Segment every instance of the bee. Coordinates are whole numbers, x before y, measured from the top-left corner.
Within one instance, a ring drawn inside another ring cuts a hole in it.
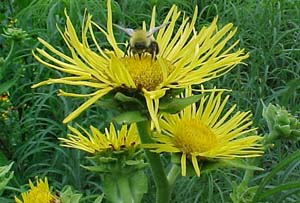
[[[169,24],[169,22],[168,22],[156,27],[155,27],[151,29],[147,32],[146,31],[142,29],[138,29],[134,30],[130,28],[125,28],[119,25],[115,24],[114,25],[114,26],[123,31],[128,35],[130,36],[129,42],[126,48],[125,55],[123,56],[126,56],[131,54],[135,55],[137,53],[140,59],[142,54],[147,53],[151,54],[152,58],[156,58],[156,56],[159,52],[159,47],[153,36],[153,34]]]

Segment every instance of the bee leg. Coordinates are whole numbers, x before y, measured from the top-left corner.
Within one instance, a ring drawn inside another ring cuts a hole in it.
[[[148,51],[152,50],[151,51],[152,60],[156,60],[158,58],[156,56],[159,52],[159,47],[157,42],[155,41],[154,40],[151,44],[150,50]]]
[[[129,43],[126,47],[126,49],[124,53],[124,57],[129,56],[130,48],[130,47]]]
[[[154,50],[152,56],[152,60],[156,60],[157,59],[156,54],[157,54],[156,50]]]

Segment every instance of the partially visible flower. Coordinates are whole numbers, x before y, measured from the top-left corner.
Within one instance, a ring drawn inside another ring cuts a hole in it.
[[[9,17],[8,20],[6,27],[10,28],[15,27],[18,21],[18,19]]]
[[[51,203],[56,202],[57,198],[56,196],[52,195],[49,189],[47,178],[45,178],[44,182],[42,179],[38,179],[37,182],[36,187],[29,179],[29,184],[30,188],[29,191],[21,193],[22,199],[23,200],[21,200],[16,197],[15,198],[16,203]]]
[[[138,132],[135,124],[131,124],[128,130],[127,125],[123,125],[120,130],[116,130],[113,124],[111,124],[109,130],[106,128],[104,133],[101,132],[96,128],[92,126],[90,127],[91,133],[80,127],[82,131],[86,134],[84,136],[80,131],[75,128],[68,126],[68,127],[72,134],[68,134],[68,138],[58,138],[63,142],[62,146],[79,149],[93,154],[109,151],[120,151],[125,149],[129,150],[133,150],[139,146],[140,142]]]
[[[10,102],[9,97],[9,93],[7,92],[3,93],[0,95],[0,102]]]
[[[71,55],[69,56],[63,53],[42,39],[38,39],[47,49],[38,49],[33,53],[36,59],[41,63],[49,67],[72,75],[66,77],[44,81],[32,86],[35,87],[56,83],[78,86],[86,86],[92,88],[93,92],[86,94],[82,94],[68,93],[61,90],[59,94],[63,96],[82,97],[89,97],[89,99],[65,118],[63,122],[66,123],[74,119],[86,109],[113,89],[135,89],[145,98],[146,104],[150,115],[156,127],[159,127],[158,122],[157,115],[159,107],[159,99],[163,97],[167,90],[174,88],[184,88],[190,85],[199,84],[220,76],[228,72],[248,56],[243,49],[233,50],[238,43],[238,41],[227,47],[228,41],[233,37],[236,31],[230,23],[219,29],[217,25],[217,18],[208,26],[203,26],[199,31],[194,27],[198,16],[197,7],[191,20],[183,15],[182,22],[175,33],[177,19],[180,19],[180,12],[175,5],[171,8],[163,23],[169,22],[168,26],[159,31],[156,38],[160,51],[155,61],[150,55],[145,53],[142,57],[132,56],[124,56],[124,52],[119,48],[114,36],[112,18],[111,1],[107,0],[107,26],[106,30],[102,28],[91,20],[93,16],[89,15],[85,18],[85,23],[82,27],[81,39],[78,37],[69,17],[67,16],[65,32],[59,30],[65,42],[70,50]],[[101,31],[106,37],[112,48],[112,52],[102,48],[96,40],[93,29],[95,27]],[[156,12],[154,7],[149,28],[155,27]],[[89,45],[89,41],[92,41],[94,45]],[[97,47],[96,51],[90,47]],[[86,39],[91,35],[91,40]]]
[[[67,138],[59,138],[62,143],[61,145],[66,147],[78,149],[90,153],[90,155],[87,159],[91,160],[92,166],[82,166],[87,170],[111,176],[115,179],[118,175],[133,176],[129,178],[136,176],[138,171],[143,174],[142,170],[148,165],[144,163],[144,157],[140,145],[140,141],[137,129],[136,124],[132,124],[129,126],[123,125],[120,130],[115,129],[114,125],[112,123],[108,129],[106,128],[104,133],[100,132],[97,128],[90,126],[90,132],[79,126],[80,130],[69,126],[68,127],[71,132]],[[111,178],[107,181],[110,182]]]
[[[5,92],[0,95],[0,111],[1,117],[3,120],[7,120],[9,112],[12,110],[13,110],[13,108],[9,98],[9,93],[7,92]]]
[[[263,152],[262,144],[256,143],[263,138],[255,134],[255,128],[250,128],[252,123],[250,112],[241,112],[239,111],[232,115],[236,105],[232,106],[226,113],[222,113],[229,97],[228,96],[222,101],[222,91],[210,93],[210,96],[202,96],[200,100],[199,104],[193,104],[177,114],[165,114],[159,121],[162,132],[155,135],[154,139],[158,143],[142,145],[147,148],[152,148],[154,152],[160,153],[164,152],[177,153],[181,154],[181,163],[182,175],[186,176],[186,170],[187,160],[191,162],[198,177],[200,174],[199,162],[204,160],[231,159],[238,157],[254,157],[261,156]],[[189,88],[186,95],[191,95],[191,91]],[[246,135],[253,134],[250,136]]]

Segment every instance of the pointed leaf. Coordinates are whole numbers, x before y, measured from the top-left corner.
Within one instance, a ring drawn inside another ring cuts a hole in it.
[[[108,172],[109,169],[107,167],[103,166],[85,166],[81,165],[82,167],[92,172],[99,172],[104,173]]]
[[[66,203],[79,203],[82,196],[82,194],[74,193],[71,188],[70,186],[66,186],[68,187],[64,188],[60,195],[61,201],[61,202]]]
[[[173,114],[178,112],[180,111],[189,105],[190,105],[198,101],[199,101],[202,96],[203,95],[194,95],[189,97],[183,98],[164,98],[160,103],[159,109],[164,112]]]
[[[92,203],[101,203],[103,201],[104,197],[104,193],[100,195],[95,199],[96,200]]]
[[[8,91],[8,89],[16,83],[19,77],[19,74],[15,74],[15,76],[11,79],[5,82],[2,82],[0,85],[0,94],[4,93],[4,92]]]
[[[121,125],[126,124],[136,123],[138,122],[147,120],[147,117],[144,115],[139,111],[128,111],[130,112],[126,112],[119,115],[113,119],[116,122]]]
[[[0,167],[0,178],[3,178],[10,170],[14,162],[12,162],[8,165]]]
[[[117,100],[121,102],[127,103],[128,102],[132,102],[137,104],[141,106],[144,106],[142,102],[138,99],[137,98],[128,96],[120,92],[117,92],[114,97]]]
[[[137,203],[141,202],[142,198],[145,193],[147,193],[148,189],[148,184],[147,177],[144,172],[140,170],[141,171],[138,171],[131,176],[129,182],[130,180],[130,185],[133,197],[136,203]]]

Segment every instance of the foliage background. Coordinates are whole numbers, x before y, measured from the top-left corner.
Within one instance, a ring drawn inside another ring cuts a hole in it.
[[[64,52],[68,52],[57,30],[56,25],[63,29],[65,20],[64,9],[68,12],[76,29],[80,30],[85,8],[94,16],[93,20],[102,26],[106,26],[106,2],[89,0],[3,0],[0,5],[0,31],[2,35],[12,19],[17,19],[15,26],[27,32],[27,39],[15,40],[13,49],[13,40],[0,35],[0,93],[9,92],[9,102],[1,103],[0,136],[0,165],[4,165],[14,161],[14,176],[1,198],[1,202],[12,202],[13,196],[18,194],[28,181],[36,176],[42,177],[47,176],[52,187],[59,190],[66,185],[72,185],[77,192],[85,194],[82,202],[92,202],[96,195],[102,193],[101,182],[100,178],[80,167],[85,161],[85,154],[75,150],[71,150],[60,147],[57,138],[66,136],[67,131],[66,126],[61,122],[65,116],[81,103],[81,100],[60,97],[56,95],[58,89],[70,90],[74,87],[65,87],[58,85],[51,85],[32,90],[30,85],[49,78],[56,78],[61,76],[59,72],[47,69],[33,59],[31,51],[39,45],[37,40],[38,36],[44,39]],[[266,124],[262,117],[262,103],[276,103],[287,108],[294,115],[300,114],[300,0],[220,0],[196,0],[190,1],[172,0],[160,1],[156,0],[144,1],[139,0],[125,1],[118,0],[113,2],[113,22],[130,27],[140,27],[143,20],[149,23],[152,7],[156,5],[158,15],[157,22],[162,22],[171,5],[175,4],[188,16],[192,16],[195,5],[199,7],[199,12],[197,24],[198,28],[209,23],[218,14],[220,27],[230,22],[239,28],[235,37],[240,40],[240,46],[250,53],[250,58],[246,60],[247,66],[240,65],[228,74],[216,80],[209,82],[208,86],[233,89],[231,102],[237,104],[240,110],[251,110],[254,116],[254,122],[258,129],[259,133],[264,134],[268,132]],[[229,195],[232,191],[232,181],[240,182],[243,176],[243,171],[232,169],[214,171],[209,174],[204,174],[199,178],[180,178],[177,182],[171,202],[231,202]],[[274,148],[268,151],[259,165],[266,171],[255,173],[255,177],[251,183],[258,186],[269,173],[294,151],[299,150],[299,141],[295,143],[286,141],[276,144]],[[96,104],[73,122],[86,127],[92,124],[103,129],[112,118],[116,112],[109,111]],[[262,194],[269,189],[293,181],[300,183],[300,168],[299,161],[290,163],[284,167],[269,180],[262,191],[257,191]],[[300,202],[300,190],[279,188],[279,191],[266,197],[265,202],[277,202],[281,198],[282,202]],[[149,192],[145,197],[144,202],[153,202],[154,188],[150,183]],[[117,41],[123,42],[127,39],[124,33],[116,32]],[[97,34],[102,47],[109,47],[102,36]],[[3,63],[12,48],[12,54],[7,60]],[[85,92],[84,87],[78,91]],[[164,162],[168,163],[167,155]]]

